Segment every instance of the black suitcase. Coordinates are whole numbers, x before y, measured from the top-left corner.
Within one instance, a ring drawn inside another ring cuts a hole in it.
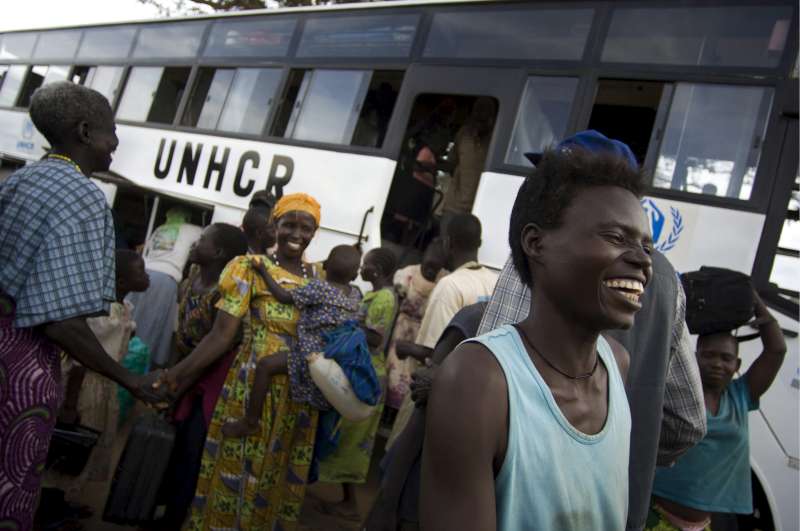
[[[59,422],[54,430],[48,451],[46,462],[46,468],[71,476],[79,476],[85,467],[92,452],[102,432],[84,426],[63,424]]]
[[[151,522],[154,518],[159,489],[167,467],[174,443],[175,436],[174,427],[162,417],[154,413],[149,413],[137,418],[116,468],[102,518],[106,521],[121,524],[135,524]]]

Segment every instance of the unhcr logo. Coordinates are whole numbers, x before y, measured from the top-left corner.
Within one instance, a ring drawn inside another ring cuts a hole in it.
[[[677,208],[670,207],[671,221],[669,231],[668,229],[667,218],[663,212],[652,199],[643,199],[641,203],[649,220],[655,249],[664,253],[672,249],[677,243],[684,228],[683,219],[680,212]]]
[[[26,118],[23,122],[22,131],[22,137],[27,140],[32,139],[34,134],[34,125],[30,119]]]

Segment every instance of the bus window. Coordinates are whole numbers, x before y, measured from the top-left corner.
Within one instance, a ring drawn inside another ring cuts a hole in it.
[[[610,138],[618,139],[629,145],[640,164],[644,164],[659,108],[663,99],[665,83],[661,82],[600,79],[598,83],[595,99],[590,118],[588,128],[597,130]]]
[[[0,65],[0,94],[2,91],[2,87],[9,70],[9,66],[7,65]]]
[[[295,106],[295,111],[290,121],[286,136],[293,139],[338,144],[348,144],[354,131],[361,103],[364,99],[368,88],[370,72],[361,70],[320,70],[311,71],[307,77],[308,83],[298,98],[299,104]]]
[[[41,60],[44,59],[49,60],[72,59],[76,53],[82,32],[79,30],[60,30],[56,31],[48,31],[41,33],[33,54],[33,59]]]
[[[562,60],[578,60],[582,58],[594,13],[594,9],[544,9],[536,7],[515,8],[511,9],[504,8],[465,10],[458,12],[445,11],[435,14],[427,39],[423,56],[433,58],[488,58]]]
[[[265,17],[250,17],[240,20],[233,19],[219,20],[214,23],[207,43],[202,53],[203,57],[251,57],[255,58],[276,57],[284,57],[288,50],[297,22],[294,17],[285,17],[267,16]]]
[[[104,28],[88,29],[84,32],[84,36],[77,53],[78,60],[119,59],[127,59],[136,33],[136,27],[113,27],[111,28]]]
[[[621,8],[615,10],[602,56],[602,61],[652,64],[772,67],[778,66],[788,36],[792,15],[792,6],[764,5],[741,6],[734,8],[729,6],[707,7],[696,6],[674,7]]]
[[[120,105],[117,114],[117,118],[123,120],[171,124],[174,120],[181,97],[186,86],[190,71],[189,67],[133,67],[123,93]]]
[[[390,15],[366,15],[328,16],[309,19],[304,26],[303,33],[297,52],[297,57],[409,57],[420,16],[416,14],[392,14]]]
[[[123,67],[113,66],[93,66],[91,67],[86,67],[86,76],[83,84],[103,94],[109,101],[112,105],[118,92],[124,69]],[[75,70],[79,73],[78,66]]]
[[[800,268],[800,221],[798,216],[800,209],[800,174],[799,172],[794,181],[786,215],[775,255],[769,282],[778,285],[778,295],[791,300],[797,305],[800,300],[800,276],[798,272]]]
[[[37,65],[32,67],[25,80],[20,93],[17,106],[26,108],[30,105],[30,100],[35,90],[42,86],[58,81],[63,81],[67,79],[70,70],[70,66],[58,65],[49,66],[43,65]]]
[[[0,87],[0,106],[5,106],[9,107],[14,106],[28,68],[26,65],[13,65],[8,67],[3,79],[3,83]]]
[[[662,140],[653,182],[654,187],[746,200],[750,198],[773,96],[773,89],[764,87],[679,83],[676,87]]]
[[[182,119],[182,124],[203,129],[218,130],[236,133],[261,134],[272,106],[281,76],[281,69],[238,68],[200,68],[193,93]]]
[[[289,138],[337,144],[377,147],[382,143],[404,73],[397,71],[326,70],[293,71],[276,125],[277,133]]]
[[[0,59],[8,59],[17,60],[30,59],[38,36],[34,33],[11,33],[3,36],[2,44],[0,46]]]
[[[215,129],[227,94],[235,73],[235,69],[229,68],[201,68],[198,72],[194,89],[181,121],[182,125],[197,127],[203,129]]]
[[[217,127],[221,131],[257,134],[262,133],[273,104],[281,79],[281,71],[277,69],[266,69],[245,68],[237,70]]]
[[[375,71],[372,76],[351,142],[351,146],[378,147],[382,146],[383,142],[394,107],[403,79],[403,71]]]
[[[298,95],[304,82],[307,70],[299,69],[294,69],[290,71],[281,101],[277,116],[273,124],[271,132],[272,136],[280,137],[284,136],[296,105],[299,105]]]
[[[190,58],[196,56],[206,27],[206,22],[181,22],[177,23],[166,23],[147,26],[141,28],[132,56],[137,58],[150,60],[156,58]]]
[[[529,164],[523,155],[528,152],[541,152],[546,148],[554,145],[564,137],[578,83],[577,78],[531,76],[527,80],[514,127],[511,141],[505,159],[506,163],[529,168]]]

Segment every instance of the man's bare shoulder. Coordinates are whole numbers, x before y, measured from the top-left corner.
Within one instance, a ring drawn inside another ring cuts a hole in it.
[[[481,343],[474,341],[470,341],[461,344],[448,356],[437,372],[434,389],[448,395],[455,395],[466,400],[467,404],[451,403],[451,407],[458,408],[464,406],[475,407],[480,404],[488,405],[496,404],[500,401],[507,401],[507,383],[502,369],[494,355]]]

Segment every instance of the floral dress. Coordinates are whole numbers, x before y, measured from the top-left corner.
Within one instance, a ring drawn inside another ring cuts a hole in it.
[[[396,272],[394,279],[395,287],[403,298],[399,308],[399,312],[387,354],[386,364],[388,381],[386,400],[386,405],[395,409],[399,409],[405,397],[408,393],[412,374],[421,364],[411,357],[402,360],[397,357],[396,350],[396,341],[401,340],[415,342],[418,333],[427,301],[436,283],[428,281],[421,273],[421,264],[408,266]],[[437,278],[441,278],[446,272],[442,271]]]
[[[223,438],[221,428],[224,423],[244,416],[257,364],[260,358],[293,348],[299,312],[294,306],[277,302],[251,264],[251,260],[263,257],[243,256],[230,261],[221,275],[219,285],[221,298],[217,305],[218,309],[242,320],[243,339],[214,410],[206,441],[197,488],[187,529],[196,530],[229,529],[267,530],[278,529],[289,531],[296,528],[305,492],[319,412],[309,406],[290,399],[287,375],[274,375],[262,414],[260,433],[244,438]],[[286,289],[292,290],[305,284],[306,280],[264,260],[271,275]]]
[[[370,417],[360,422],[353,422],[342,418],[339,445],[333,453],[322,460],[320,464],[319,480],[323,482],[336,483],[362,483],[366,481],[375,440],[383,410],[383,400],[381,400]],[[362,321],[366,327],[382,334],[384,338],[384,344],[372,354],[373,366],[385,390],[386,369],[385,364],[385,348],[398,307],[396,294],[390,287],[370,292],[365,295],[361,305]]]
[[[360,291],[352,287],[347,294],[323,280],[312,279],[304,286],[293,291],[293,303],[302,312],[296,327],[298,339],[293,350],[288,354],[288,371],[292,400],[307,403],[320,410],[330,409],[330,404],[312,380],[307,360],[310,354],[323,351],[325,347],[324,334],[332,331],[341,326],[347,321],[357,319],[361,298]]]

